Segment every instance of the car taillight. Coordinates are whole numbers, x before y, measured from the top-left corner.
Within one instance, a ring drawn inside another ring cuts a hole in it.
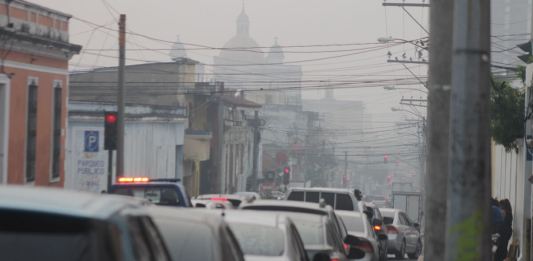
[[[394,226],[393,225],[389,225],[388,227],[387,225],[387,233],[390,234],[397,234],[399,233],[398,229]]]
[[[340,259],[338,258],[330,258],[330,261],[340,261]]]
[[[375,225],[373,228],[375,232],[380,232],[382,229],[383,228],[379,225]]]
[[[209,200],[214,201],[218,201],[227,202],[228,200],[228,198],[222,197],[212,197],[214,198],[210,198]]]
[[[347,250],[347,253],[350,249],[350,245],[345,243],[343,243],[343,246],[346,252]]]
[[[147,177],[118,177],[117,181],[119,182],[117,183],[141,183],[148,182],[151,180]]]
[[[370,242],[366,240],[362,239],[361,240],[355,247],[367,253],[373,253],[374,251],[374,250]]]

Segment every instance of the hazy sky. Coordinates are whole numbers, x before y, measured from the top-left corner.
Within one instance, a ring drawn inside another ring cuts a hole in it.
[[[116,66],[117,60],[106,56],[117,56],[116,50],[99,50],[103,49],[117,49],[116,33],[81,22],[77,18],[111,28],[117,28],[116,21],[119,12],[127,15],[127,29],[134,32],[167,41],[174,41],[179,34],[182,42],[221,47],[235,34],[235,21],[241,10],[242,0],[152,0],[148,1],[128,0],[29,0],[36,3],[74,15],[70,23],[71,42],[83,45],[86,52],[71,59],[71,68],[87,68],[103,66]],[[376,43],[378,37],[389,36],[411,40],[427,35],[400,9],[396,7],[383,8],[381,0],[245,0],[245,9],[251,20],[251,36],[262,46],[271,46],[276,36],[281,46],[294,45],[364,43]],[[402,77],[412,77],[400,64],[386,64],[387,48],[341,58],[334,58],[313,62],[302,63],[305,79],[320,80],[337,80],[386,79]],[[391,106],[399,106],[400,96],[421,96],[422,92],[404,91],[384,91],[381,87],[338,90],[335,97],[342,99],[361,100],[366,102],[367,111],[373,113],[372,119],[376,121],[402,115],[390,111]],[[139,61],[128,61],[128,63],[141,63],[141,60],[156,61],[169,61],[168,50],[146,51],[138,51],[147,48],[160,49],[171,48],[170,43],[129,35],[127,48],[136,50],[128,50],[127,57]],[[286,53],[285,61],[294,61],[327,57],[351,53],[355,51],[335,52],[341,50],[375,47],[375,45],[332,46],[319,48],[295,48],[290,51],[308,51],[312,53]],[[198,50],[194,51],[188,50],[188,57],[211,64],[218,51]],[[413,8],[408,10],[423,24],[427,25],[427,10],[423,8]],[[405,52],[409,56],[414,56],[414,49],[409,44],[389,49],[398,56]],[[421,76],[426,76],[426,66],[411,66],[413,72]],[[319,97],[321,93],[314,91],[305,93],[305,97]],[[327,53],[319,51],[336,51]]]

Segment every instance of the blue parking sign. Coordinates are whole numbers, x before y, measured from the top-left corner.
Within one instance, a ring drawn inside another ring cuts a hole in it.
[[[99,132],[97,131],[85,131],[84,134],[84,152],[98,152],[99,150]]]

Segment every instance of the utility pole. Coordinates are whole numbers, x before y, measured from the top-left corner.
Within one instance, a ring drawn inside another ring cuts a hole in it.
[[[116,168],[117,172],[116,175],[117,177],[124,176],[124,149],[125,127],[125,104],[124,99],[125,95],[124,84],[125,53],[126,32],[125,30],[126,24],[126,15],[121,13],[119,23],[119,59],[118,82],[118,93],[117,97],[118,117],[118,126],[117,153]]]
[[[427,141],[428,151],[425,180],[424,182],[426,187],[423,200],[424,210],[424,260],[442,261],[445,257],[445,245],[446,221],[447,204],[446,200],[447,190],[449,135],[451,72],[452,41],[453,33],[451,21],[453,21],[453,1],[445,0],[432,0],[430,6],[430,32],[429,59],[428,104],[428,118]]]
[[[259,155],[260,135],[260,131],[261,121],[259,117],[259,115],[257,109],[254,113],[254,119],[250,121],[251,124],[253,128],[253,143],[254,141],[253,150],[253,162],[252,171],[251,188],[253,188],[253,190],[257,190],[258,186],[257,182],[259,177],[258,171],[259,165]]]
[[[483,261],[492,259],[490,232],[491,228],[490,196],[490,153],[491,149],[489,123],[490,65],[490,1],[468,0],[455,0],[453,23],[452,74],[451,114],[450,135],[450,154],[449,161],[447,226],[446,241],[446,260],[476,260]]]

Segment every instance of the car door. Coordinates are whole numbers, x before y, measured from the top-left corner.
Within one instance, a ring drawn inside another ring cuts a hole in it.
[[[396,217],[395,223],[396,227],[399,231],[401,236],[406,243],[406,245],[407,247],[410,243],[408,239],[408,227],[406,224],[406,222],[401,213],[402,212],[397,212]]]
[[[399,213],[399,214],[403,223],[404,223],[405,227],[405,233],[406,243],[407,249],[412,249],[416,247],[416,236],[414,227],[407,216],[402,212]]]

